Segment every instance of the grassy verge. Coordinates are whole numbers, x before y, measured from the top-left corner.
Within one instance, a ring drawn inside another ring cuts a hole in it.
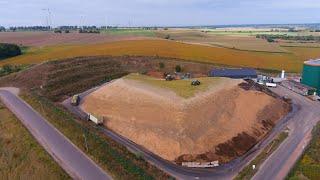
[[[154,86],[166,89],[168,89],[174,92],[178,95],[184,98],[188,98],[192,97],[197,93],[207,91],[210,87],[215,86],[216,86],[222,83],[222,79],[220,78],[214,78],[210,77],[210,78],[205,77],[201,78],[196,78],[201,82],[201,86],[191,86],[191,84],[192,80],[184,80],[166,81],[155,78],[149,76],[138,74],[131,74],[123,78],[127,79],[134,80],[148,84]]]
[[[320,123],[318,123],[318,125],[314,128],[313,133],[313,137],[310,144],[303,155],[292,170],[291,171],[286,179],[289,180],[307,179],[314,180],[319,180],[320,178]]]
[[[248,180],[252,178],[259,169],[260,165],[265,161],[270,154],[275,151],[284,140],[288,137],[288,133],[287,132],[283,132],[279,134],[277,138],[276,138],[265,148],[264,149],[252,162],[241,171],[235,179],[236,180]],[[251,168],[253,167],[254,164],[256,167],[255,169]]]
[[[36,141],[28,131],[14,116],[11,112],[9,112],[0,102],[0,179],[71,179],[64,171]]]
[[[63,109],[55,105],[50,101],[33,93],[22,95],[22,98],[26,101],[36,110],[40,113],[53,125],[92,159],[99,164],[99,165],[116,179],[165,179],[170,178],[166,174],[149,164],[140,157],[136,156],[128,151],[126,148],[118,144],[111,139],[107,137],[97,130],[89,123],[80,121],[77,122],[72,115]]]
[[[24,70],[30,67],[30,65],[14,65],[6,64],[8,65],[4,65],[3,67],[0,67],[0,77],[1,77],[14,73]]]

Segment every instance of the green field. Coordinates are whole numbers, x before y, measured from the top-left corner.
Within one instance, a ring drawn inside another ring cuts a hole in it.
[[[210,34],[220,35],[224,35],[239,36],[255,36],[259,34],[277,35],[286,35],[284,34],[291,36],[296,36],[300,35],[296,32],[278,32],[262,31],[209,31]]]
[[[216,86],[222,83],[223,82],[223,78],[214,78],[208,77],[196,78],[201,82],[201,86],[191,86],[192,79],[186,80],[181,80],[167,81],[159,79],[154,78],[149,76],[137,74],[131,74],[129,75],[124,77],[124,79],[127,79],[139,81],[150,85],[162,88],[168,89],[174,92],[178,95],[182,97],[187,98],[193,97],[196,93],[204,92],[208,90],[211,87]]]
[[[135,36],[139,36],[154,37],[155,35],[154,31],[150,30],[138,29],[108,29],[106,30],[102,30],[101,33],[103,33],[113,35],[124,35]]]
[[[36,141],[24,126],[0,103],[0,175],[0,179],[67,179],[71,179],[64,171],[51,157]]]
[[[302,179],[319,180],[320,178],[320,123],[318,123],[318,125],[314,128],[313,133],[313,137],[309,146],[304,154],[293,169],[289,174],[287,178],[287,180],[297,180]]]

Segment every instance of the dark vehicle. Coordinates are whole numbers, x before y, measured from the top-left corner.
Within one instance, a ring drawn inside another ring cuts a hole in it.
[[[193,80],[191,83],[192,86],[198,86],[202,83],[198,80]]]
[[[166,81],[173,81],[175,79],[174,76],[173,76],[169,74],[170,75],[168,75],[165,77]]]

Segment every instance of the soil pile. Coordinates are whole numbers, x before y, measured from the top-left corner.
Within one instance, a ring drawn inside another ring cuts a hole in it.
[[[207,161],[218,160],[225,162],[243,154],[247,151],[256,143],[273,127],[275,123],[289,111],[289,105],[281,100],[275,98],[257,90],[246,90],[238,85],[244,81],[238,80],[224,79],[224,83],[220,83],[211,87],[205,92],[198,93],[193,97],[185,99],[175,94],[174,92],[164,88],[158,88],[138,81],[126,79],[120,79],[102,87],[85,98],[81,106],[83,110],[92,114],[106,117],[105,126],[154,152],[165,159],[178,162],[187,161]]]

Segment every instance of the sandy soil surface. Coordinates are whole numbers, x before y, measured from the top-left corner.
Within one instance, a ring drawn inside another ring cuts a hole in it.
[[[143,146],[155,153],[168,160],[175,161],[179,158],[185,161],[199,160],[198,156],[202,154],[206,154],[205,160],[209,160],[224,159],[215,153],[219,145],[226,143],[235,137],[244,132],[251,137],[258,140],[262,138],[269,130],[262,122],[263,119],[271,119],[275,122],[283,116],[285,111],[281,101],[263,93],[258,91],[247,91],[241,88],[237,85],[243,80],[237,80],[225,79],[224,83],[221,83],[217,86],[212,86],[209,91],[198,93],[193,97],[186,99],[178,96],[173,92],[169,90],[156,88],[138,81],[123,79],[119,79],[108,85],[102,87],[85,98],[81,106],[84,111],[97,115],[106,117],[105,126]],[[272,113],[265,113],[265,109],[275,111]],[[258,118],[263,115],[262,119]]]
[[[59,34],[51,32],[0,32],[0,43],[12,43],[21,45],[26,46],[33,46],[38,47],[51,45],[70,44],[90,44],[107,42],[111,42],[125,40],[137,40],[152,39],[148,37],[143,37],[124,35],[115,36],[111,35],[103,34],[99,34],[75,33],[77,32]]]

